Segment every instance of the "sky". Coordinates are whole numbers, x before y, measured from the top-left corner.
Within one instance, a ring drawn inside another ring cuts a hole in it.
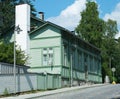
[[[77,25],[78,25],[81,18],[80,12],[82,12],[86,7],[86,0],[35,0],[33,3],[34,6],[38,13],[39,12],[44,12],[45,20],[48,21],[49,21],[56,24],[61,26],[71,31],[73,31]],[[99,17],[106,21],[109,19],[116,20],[117,22],[119,32],[117,36],[115,37],[120,37],[120,0],[91,0],[94,1],[98,4]]]

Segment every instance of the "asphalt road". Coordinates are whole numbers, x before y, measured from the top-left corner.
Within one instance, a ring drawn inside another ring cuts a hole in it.
[[[113,85],[111,84],[112,85],[107,85],[96,87],[94,87],[82,89],[75,90],[62,93],[60,93],[52,95],[42,97],[38,97],[34,99],[120,99],[120,84]]]

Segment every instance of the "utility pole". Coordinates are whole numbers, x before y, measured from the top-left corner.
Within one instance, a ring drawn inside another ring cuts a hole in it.
[[[116,84],[116,82],[114,80],[115,80],[114,77],[114,72],[117,70],[113,67],[112,69],[113,75],[113,81],[112,84]]]
[[[19,25],[15,27],[14,34],[14,72],[13,70],[14,76],[14,94],[16,94],[16,32],[18,34],[22,31],[19,26]]]

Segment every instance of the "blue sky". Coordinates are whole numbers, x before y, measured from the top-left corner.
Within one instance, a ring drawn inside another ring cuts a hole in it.
[[[35,2],[33,2],[34,5],[37,10],[38,13],[40,11],[41,13],[41,11],[45,13],[45,19],[50,18],[48,17],[58,16],[62,10],[63,10],[68,6],[72,4],[73,4],[74,0],[46,0],[48,1],[44,0],[35,0]]]
[[[74,29],[78,24],[81,18],[80,13],[81,12],[84,10],[86,6],[85,7],[86,0],[35,0],[35,2],[33,2],[34,5],[37,11],[38,12],[42,12],[40,11],[44,12],[45,16],[45,20],[50,21],[61,26],[66,28],[70,30],[74,30]],[[120,0],[93,0],[93,1],[97,2],[98,6],[99,14],[100,18],[104,19],[105,21],[110,18],[111,19],[115,20],[117,21],[119,32],[120,30]],[[120,36],[120,33],[119,34]]]

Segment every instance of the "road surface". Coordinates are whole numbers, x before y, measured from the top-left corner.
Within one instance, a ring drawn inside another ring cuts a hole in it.
[[[87,88],[74,90],[65,92],[64,93],[60,93],[52,95],[40,97],[33,98],[36,99],[120,99],[120,84],[113,85],[111,84],[112,85],[107,85],[96,87]]]

